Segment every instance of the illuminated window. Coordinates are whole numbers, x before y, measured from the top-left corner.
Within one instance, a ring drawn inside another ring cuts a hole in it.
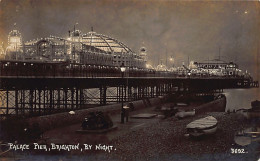
[[[50,56],[51,55],[50,44],[48,42],[44,41],[42,43],[41,41],[38,45],[38,49],[39,55],[46,57]]]

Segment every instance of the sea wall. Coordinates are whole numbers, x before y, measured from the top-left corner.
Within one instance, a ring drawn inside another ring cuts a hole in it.
[[[220,98],[212,101],[208,103],[203,104],[199,106],[195,107],[196,111],[196,115],[197,114],[208,112],[225,112],[226,104],[226,97],[224,96]]]
[[[110,115],[112,115],[117,114],[121,112],[121,104],[112,104],[114,105],[109,105],[96,107],[87,109],[77,110],[75,112],[74,110],[75,114],[69,114],[69,112],[66,112],[48,115],[35,117],[27,119],[27,121],[29,125],[38,124],[39,128],[43,131],[45,131],[59,127],[70,125],[77,123],[82,122],[88,113],[97,111],[101,111]],[[130,110],[136,110],[149,107],[158,105],[162,103],[161,98],[152,98],[148,99],[149,98],[141,100],[135,101],[128,103],[124,104],[130,106]]]

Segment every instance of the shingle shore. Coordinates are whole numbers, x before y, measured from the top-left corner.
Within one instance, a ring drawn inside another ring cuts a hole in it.
[[[250,126],[250,122],[243,117],[242,115],[233,113],[229,114],[220,112],[210,112],[212,113],[203,114],[193,117],[187,118],[180,120],[173,117],[161,121],[139,130],[131,132],[114,140],[111,144],[115,146],[117,150],[110,154],[105,156],[106,159],[127,160],[156,160],[160,159],[167,160],[176,158],[181,160],[185,158],[190,157],[195,160],[200,159],[204,156],[215,160],[219,160],[221,158],[215,159],[210,157],[215,157],[215,154],[220,154],[219,157],[223,156],[224,158],[233,157],[237,157],[231,154],[231,148],[244,148],[235,144],[234,140],[234,136],[236,132]],[[215,117],[218,121],[218,129],[216,134],[198,139],[193,139],[189,137],[184,136],[186,132],[185,128],[187,124],[196,119],[204,117],[209,115]],[[246,154],[236,154],[237,156],[241,155],[246,156]]]

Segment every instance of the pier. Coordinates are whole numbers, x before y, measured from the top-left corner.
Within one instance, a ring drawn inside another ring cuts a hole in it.
[[[93,66],[65,63],[51,63],[20,61],[5,61],[0,62],[1,71],[0,82],[0,98],[2,103],[0,108],[1,112],[1,116],[18,115],[24,115],[28,116],[43,115],[81,109],[110,104],[119,103],[123,101],[124,103],[147,98],[152,98],[162,96],[167,94],[188,95],[220,93],[225,89],[242,88],[254,88],[260,85],[250,77],[236,76],[217,76],[205,75],[201,76],[195,75],[187,75],[181,76],[171,72],[163,72],[153,71],[146,69],[141,69],[127,68],[123,77],[119,67],[97,66]]]
[[[38,116],[99,106],[118,103],[125,103],[147,98],[152,98],[172,94],[179,96],[213,95],[215,93],[221,93],[224,89],[241,88],[253,88],[259,86],[258,82],[253,80],[248,72],[242,72],[236,63],[220,61],[203,63],[190,61],[188,68],[184,65],[179,67],[173,68],[174,64],[170,67],[161,63],[156,67],[152,67],[148,62],[148,57],[146,47],[141,47],[140,52],[136,53],[126,45],[118,40],[108,36],[94,32],[93,27],[89,33],[83,33],[74,27],[73,31],[69,33],[69,37],[63,37],[51,36],[22,42],[22,35],[14,25],[14,29],[8,34],[8,45],[2,54],[0,62],[0,117],[7,117],[12,115],[21,116]],[[172,55],[169,61],[173,61]]]

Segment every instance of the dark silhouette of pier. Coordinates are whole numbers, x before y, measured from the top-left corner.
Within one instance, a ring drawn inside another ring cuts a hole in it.
[[[5,60],[0,62],[0,101],[0,112],[1,116],[18,115],[26,115],[30,116],[37,115],[45,115],[53,113],[61,112],[80,109],[96,106],[124,102],[130,102],[136,100],[156,97],[168,94],[204,94],[221,93],[223,89],[242,88],[253,88],[259,86],[258,82],[253,80],[250,76],[248,77],[236,75],[228,76],[196,75],[176,75],[176,73],[164,71],[160,72],[148,69],[127,68],[123,78],[119,67],[92,65],[85,65],[66,62],[47,62],[9,61]]]

